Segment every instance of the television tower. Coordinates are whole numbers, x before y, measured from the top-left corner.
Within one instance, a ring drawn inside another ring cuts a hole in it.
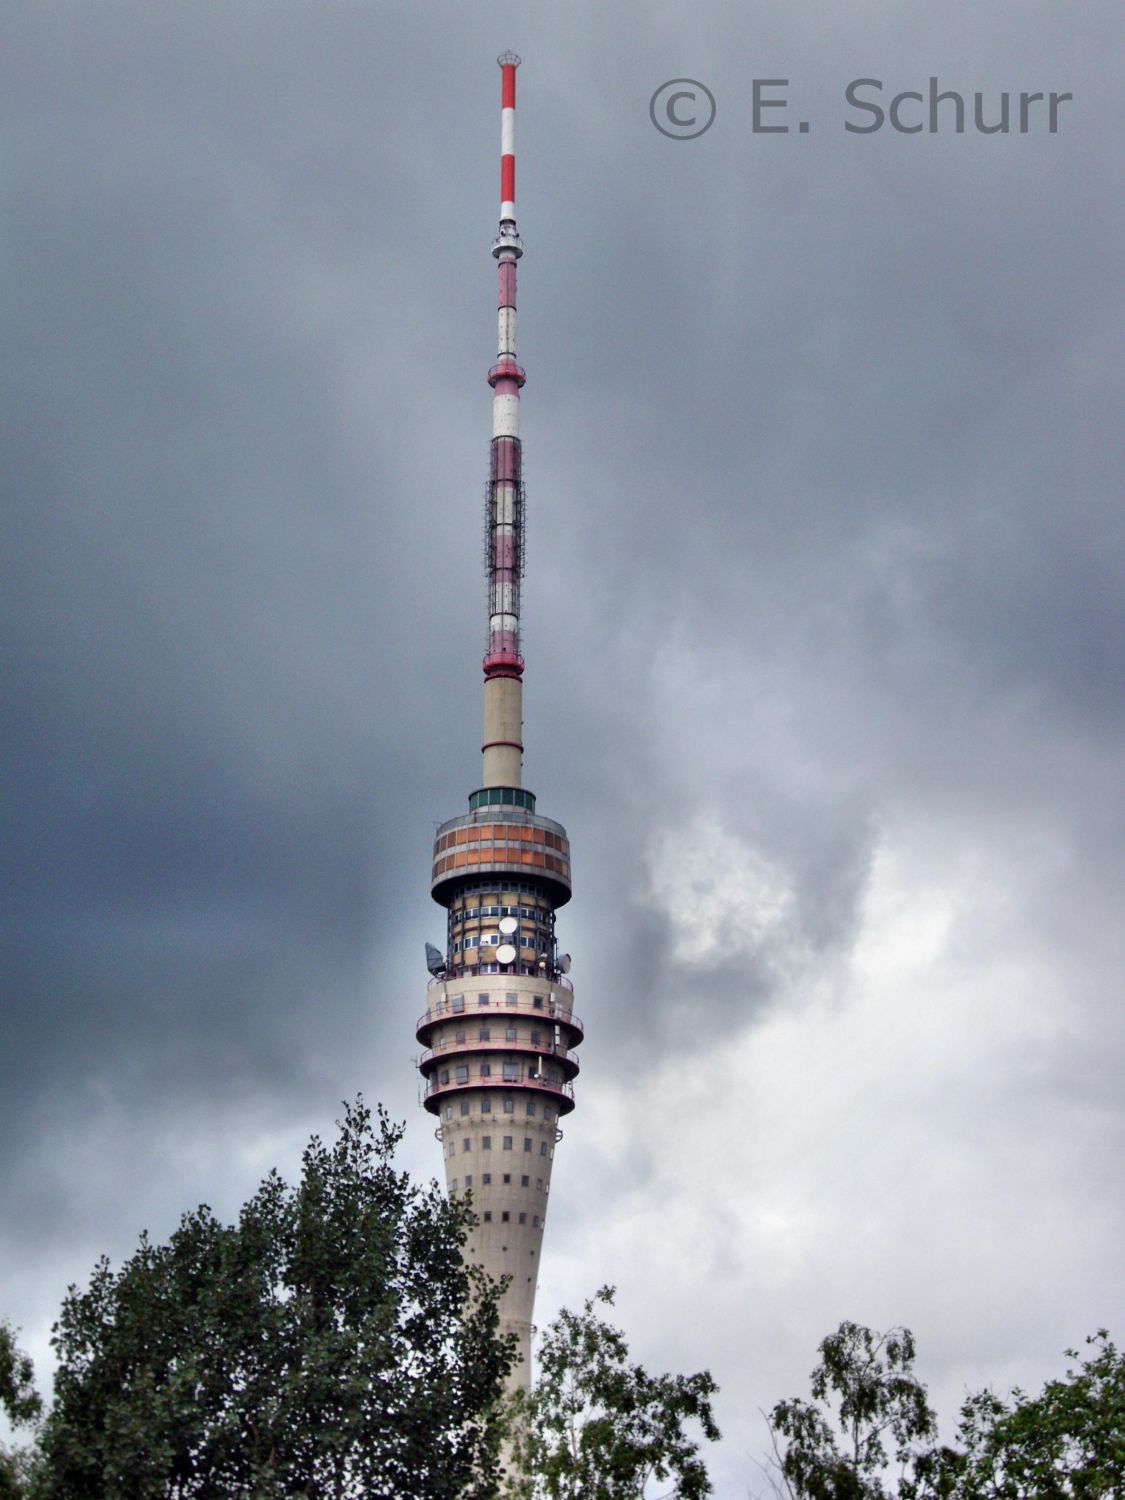
[[[502,53],[500,228],[491,250],[498,263],[498,354],[486,378],[493,391],[492,434],[484,520],[488,607],[487,651],[484,660],[484,731],[482,784],[469,795],[469,811],[440,824],[434,837],[432,898],[448,912],[445,954],[427,944],[430,979],[427,1008],[417,1023],[424,1107],[437,1117],[449,1193],[472,1193],[477,1220],[465,1253],[493,1276],[512,1278],[500,1304],[501,1331],[516,1331],[522,1363],[513,1369],[511,1385],[529,1385],[532,1318],[559,1122],[574,1106],[572,1081],[579,1069],[574,1050],[584,1035],[574,1011],[569,956],[558,952],[554,914],[571,898],[569,841],[563,826],[537,814],[535,796],[522,786],[522,658],[520,646],[520,585],[523,572],[525,508],[519,430],[520,391],[527,377],[516,359],[516,277],[523,246],[516,227],[514,134],[517,55]]]

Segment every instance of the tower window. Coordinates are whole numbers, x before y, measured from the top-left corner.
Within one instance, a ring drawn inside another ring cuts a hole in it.
[[[545,1141],[540,1143],[540,1153],[543,1157],[547,1155],[547,1144]]]
[[[503,1065],[503,1077],[505,1081],[519,1081],[519,1067],[518,1063],[512,1062],[505,1062]]]
[[[519,1001],[517,993],[506,993],[506,1004],[508,1008],[518,1008]]]
[[[451,1009],[455,1012],[463,1012],[464,1008],[464,995],[451,996]]]
[[[502,1179],[503,1185],[509,1185],[511,1182],[511,1173],[504,1173]]]
[[[510,1222],[510,1212],[506,1210],[501,1212],[501,1218],[502,1222]]]
[[[520,1212],[518,1218],[518,1222],[521,1224],[526,1224],[527,1220],[527,1216],[526,1212]]]
[[[531,1044],[537,1046],[541,1044],[541,1032],[537,1030],[532,1030],[530,1036]]]
[[[487,1210],[483,1212],[482,1219],[486,1222],[491,1222],[492,1218],[492,1212]]]
[[[445,1112],[445,1117],[447,1120],[451,1120],[453,1115],[452,1105],[447,1105]]]
[[[464,1181],[466,1188],[471,1188],[473,1184],[473,1179],[472,1174],[466,1174]]]
[[[538,1227],[540,1222],[539,1215],[533,1215],[533,1227]]]
[[[490,1040],[490,1028],[487,1026],[480,1026],[478,1034],[478,1040],[485,1041]]]
[[[463,1138],[462,1145],[462,1151],[467,1153],[470,1149],[470,1138]]]
[[[491,1173],[487,1172],[482,1174],[482,1185],[491,1185]]]
[[[517,1040],[517,1029],[514,1027],[507,1027],[505,1031],[505,1039],[508,1041],[513,1042]]]
[[[486,992],[478,995],[478,1007],[490,1007],[490,994]]]
[[[534,1116],[536,1112],[534,1100],[528,1099],[526,1107],[526,1112],[528,1116]]]
[[[510,1098],[504,1100],[504,1111],[508,1113],[514,1113],[514,1101]]]
[[[455,1070],[455,1078],[458,1083],[467,1082],[468,1078],[468,1069],[467,1065],[458,1065]]]
[[[486,1097],[481,1100],[480,1108],[482,1113],[491,1112],[492,1106],[492,1100]]]
[[[482,1150],[491,1150],[491,1139],[490,1135],[482,1135],[481,1146]]]
[[[460,1114],[462,1117],[470,1115],[470,1106],[467,1100],[460,1103]]]
[[[521,1177],[521,1186],[525,1188],[529,1186],[529,1178],[526,1174]]]
[[[480,1064],[480,1076],[483,1078],[491,1076],[491,1065],[487,1061]]]
[[[503,1136],[503,1150],[513,1150],[513,1138],[510,1136]]]
[[[440,1074],[440,1083],[444,1085],[449,1083],[450,1078],[449,1069],[443,1069]]]
[[[531,1138],[524,1138],[523,1148],[525,1152],[531,1153],[532,1149],[532,1142]]]
[[[462,1029],[457,1031],[455,1035],[455,1041],[459,1044],[464,1044],[466,1037],[466,1032]]]

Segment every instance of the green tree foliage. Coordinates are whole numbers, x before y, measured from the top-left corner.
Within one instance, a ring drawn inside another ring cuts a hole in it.
[[[143,1237],[138,1250],[116,1275],[103,1258],[85,1292],[70,1288],[53,1339],[60,1360],[53,1405],[43,1431],[44,1472],[36,1499],[179,1500],[295,1496],[376,1500],[483,1500],[496,1492],[497,1400],[513,1347],[497,1337],[496,1286],[460,1258],[471,1211],[436,1188],[418,1189],[391,1164],[402,1131],[379,1112],[377,1130],[363,1101],[348,1107],[333,1146],[314,1138],[304,1152],[301,1182],[293,1189],[272,1172],[232,1226],[222,1226],[205,1206],[186,1216],[166,1246]]]
[[[903,1474],[909,1471],[919,1443],[936,1435],[936,1420],[927,1402],[926,1391],[911,1371],[916,1347],[910,1330],[901,1327],[880,1334],[847,1320],[820,1344],[821,1359],[811,1376],[812,1401],[795,1399],[778,1402],[770,1416],[772,1432],[787,1440],[779,1468],[792,1493],[804,1500],[877,1500],[887,1494],[883,1474],[892,1458]]]
[[[1103,1330],[1088,1340],[1089,1355],[1033,1398],[1016,1388],[1006,1400],[987,1390],[968,1396],[961,1407],[956,1446],[935,1444],[936,1428],[924,1388],[913,1376],[914,1340],[906,1328],[880,1334],[846,1321],[821,1344],[821,1362],[812,1373],[812,1401],[792,1400],[777,1403],[769,1416],[774,1441],[773,1488],[797,1500],[875,1500],[894,1495],[900,1500],[1125,1500],[1125,1360]],[[1078,1351],[1068,1350],[1068,1358],[1079,1362]]]
[[[564,1310],[545,1332],[538,1354],[536,1384],[530,1393],[520,1391],[510,1400],[511,1446],[516,1476],[505,1493],[514,1500],[641,1500],[653,1482],[674,1481],[667,1495],[682,1500],[696,1500],[711,1493],[711,1486],[688,1423],[697,1423],[708,1440],[720,1438],[709,1400],[718,1388],[707,1371],[688,1376],[650,1375],[640,1366],[630,1364],[624,1335],[597,1316],[597,1303],[612,1305],[615,1289],[603,1286],[578,1314]]]
[[[0,1405],[13,1427],[34,1426],[41,1414],[42,1402],[34,1386],[34,1373],[31,1359],[16,1345],[16,1333],[6,1321],[0,1321]],[[32,1471],[33,1455],[30,1451],[0,1444],[0,1500],[16,1500],[26,1494]]]
[[[935,1492],[963,1500],[1121,1500],[1125,1495],[1125,1355],[1120,1354],[1103,1329],[1085,1341],[1090,1351],[1084,1360],[1073,1348],[1066,1353],[1079,1367],[1068,1369],[1064,1379],[1049,1381],[1037,1397],[1028,1397],[1018,1389],[1005,1401],[988,1390],[969,1397],[962,1407],[959,1429],[960,1451],[946,1452],[935,1468]]]

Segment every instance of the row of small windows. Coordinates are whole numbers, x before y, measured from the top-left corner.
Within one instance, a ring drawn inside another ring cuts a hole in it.
[[[524,1076],[520,1063],[513,1061],[504,1061],[501,1065],[500,1081],[504,1083],[520,1083]],[[557,1083],[562,1081],[562,1074],[557,1068],[548,1067],[537,1072],[532,1070],[525,1075],[529,1078],[548,1083]],[[470,1079],[469,1065],[465,1064],[454,1067],[452,1082],[460,1084],[468,1083]],[[479,1064],[478,1073],[479,1078],[492,1080],[492,1063],[486,1061]],[[450,1069],[441,1069],[439,1083],[443,1086],[451,1083]]]
[[[520,806],[532,812],[535,810],[535,794],[521,788],[491,787],[472,793],[469,799],[470,810],[474,810],[486,806],[509,805]]]
[[[544,1178],[536,1178],[536,1190],[545,1194],[549,1192],[549,1182],[545,1183]],[[484,1171],[481,1175],[481,1186],[490,1186],[492,1182],[492,1174]],[[464,1177],[464,1186],[466,1190],[473,1188],[473,1174],[469,1173]],[[530,1176],[525,1174],[520,1176],[520,1186],[524,1188],[530,1188]],[[502,1178],[503,1185],[511,1185],[512,1179],[512,1173],[503,1173]],[[456,1191],[458,1187],[458,1178],[453,1178],[451,1184],[451,1190]]]
[[[545,923],[549,920],[550,908],[535,908],[523,906],[510,906],[489,905],[478,907],[452,910],[450,914],[453,923],[483,917],[499,917],[510,916],[521,917]]]
[[[553,1150],[549,1150],[548,1141],[541,1141],[539,1154],[553,1160]],[[487,1151],[492,1149],[492,1139],[490,1135],[485,1135],[480,1138],[480,1148]],[[514,1150],[513,1137],[509,1136],[503,1136],[503,1150]],[[523,1151],[530,1153],[533,1149],[533,1144],[531,1138],[524,1138],[523,1145]],[[462,1152],[470,1152],[472,1145],[471,1138],[463,1138],[462,1143]],[[456,1147],[455,1142],[450,1142],[447,1154],[450,1158],[456,1154]]]
[[[465,995],[454,995],[449,997],[449,1007],[455,1013],[462,1013],[465,1009]],[[510,992],[505,994],[503,1004],[509,1008],[518,1008],[520,1001],[519,994]],[[477,995],[477,1003],[479,1008],[487,1008],[491,1006],[491,993],[483,992]],[[536,994],[532,999],[533,1009],[543,1009],[546,1004],[546,997]],[[441,1012],[444,1008],[443,1002],[439,1002],[435,1008],[435,1013]]]
[[[500,897],[500,893],[505,892],[527,895],[544,900],[543,886],[524,881],[510,879],[486,880],[476,881],[461,888],[462,900],[473,896],[496,902]]]
[[[481,845],[501,845],[516,846],[514,859],[510,857],[510,862],[543,865],[543,859],[519,859],[520,854],[533,854],[532,848],[522,849],[522,845],[541,846],[534,853],[541,853],[543,846],[564,854],[568,853],[568,843],[565,836],[528,822],[503,822],[488,820],[470,822],[443,832],[439,831],[434,844],[435,855],[447,850],[456,850],[469,856],[467,861],[463,859],[459,863],[478,862],[478,851]]]
[[[468,1116],[471,1111],[471,1102],[467,1100],[461,1100],[459,1108],[459,1112],[462,1117]],[[492,1113],[492,1098],[485,1097],[480,1102],[481,1113]],[[529,1098],[526,1102],[526,1114],[530,1117],[536,1116],[536,1102]],[[503,1100],[503,1112],[511,1114],[515,1109],[514,1100],[508,1098]],[[549,1123],[554,1117],[553,1112],[549,1106],[544,1106],[543,1111],[543,1119]],[[445,1120],[453,1120],[453,1104],[447,1104],[445,1111]]]
[[[485,1024],[478,1028],[477,1041],[491,1041],[491,1028]],[[518,1040],[518,1032],[515,1026],[505,1027],[504,1036],[505,1041],[514,1042]],[[530,1042],[532,1046],[542,1045],[542,1031],[532,1030],[530,1034]],[[467,1033],[463,1030],[458,1030],[455,1034],[455,1043],[459,1045],[465,1044]]]
[[[520,1065],[516,1062],[503,1062],[502,1067],[502,1081],[507,1082],[520,1082]],[[459,1083],[466,1083],[469,1079],[469,1070],[468,1065],[458,1065],[453,1070],[453,1081]],[[490,1062],[482,1062],[479,1068],[479,1076],[483,1078],[492,1078],[492,1067]],[[443,1069],[440,1074],[440,1082],[444,1085],[450,1083],[450,1069]]]
[[[476,975],[502,975],[506,976],[515,974],[543,978],[547,963],[547,957],[541,955],[533,965],[529,959],[503,964],[496,962],[469,960],[464,967]]]
[[[493,1211],[485,1210],[482,1214],[482,1221],[487,1222],[493,1221]],[[505,1210],[500,1213],[501,1222],[509,1222],[511,1218],[510,1211]],[[519,1212],[518,1217],[519,1224],[527,1224],[528,1216],[526,1212]],[[540,1215],[532,1215],[532,1221],[533,1227],[540,1227]]]
[[[453,942],[451,950],[455,953],[480,947],[500,946],[506,940],[500,933],[490,933],[478,936],[474,935],[466,936],[462,943],[459,939]],[[521,935],[519,939],[520,947],[533,950],[537,947],[534,936]],[[548,942],[544,941],[539,944],[539,951],[547,952],[549,947]]]

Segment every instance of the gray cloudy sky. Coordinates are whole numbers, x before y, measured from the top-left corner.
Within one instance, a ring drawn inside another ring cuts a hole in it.
[[[949,1411],[966,1384],[1040,1382],[1087,1331],[1122,1320],[1122,884],[1121,15],[1115,0],[646,5],[7,0],[2,27],[5,835],[2,1304],[41,1363],[64,1286],[203,1199],[226,1214],[360,1089],[410,1121],[404,1161],[420,1175],[440,1167],[410,1062],[425,991],[422,943],[443,930],[426,892],[431,831],[477,782],[484,611],[478,529],[488,443],[500,48],[521,51],[518,142],[524,419],[530,515],[526,781],[573,838],[577,896],[559,921],[588,1034],[577,1109],[560,1150],[538,1316],[611,1280],[636,1352],[661,1368],[711,1368],[723,1387],[717,1494],[741,1498],[766,1439],[757,1409],[801,1388],[819,1338],[844,1317],[917,1330],[923,1376]],[[844,86],[860,76],[923,91],[931,74],[961,91],[1070,91],[1055,134],[845,133]],[[648,119],[653,89],[683,74],[708,84],[719,114],[703,138],[670,142]],[[785,78],[808,135],[752,134],[753,78]]]

